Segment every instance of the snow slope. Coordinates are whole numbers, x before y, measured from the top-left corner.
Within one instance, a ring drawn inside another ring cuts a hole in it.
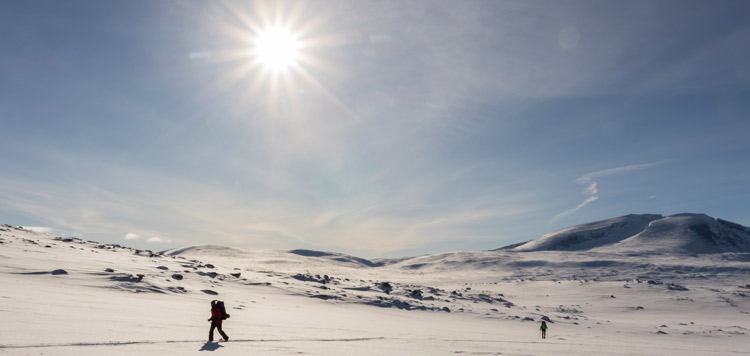
[[[505,248],[514,251],[535,251],[554,250],[577,251],[588,250],[624,254],[662,253],[675,254],[698,254],[732,252],[750,252],[750,228],[719,219],[715,219],[703,214],[681,214],[665,217],[658,215],[647,214],[645,215],[629,215],[587,224],[575,226],[545,235],[538,239]]]
[[[11,355],[193,354],[262,355],[306,354],[323,355],[487,355],[733,355],[746,354],[750,339],[750,281],[750,253],[645,256],[593,251],[492,251],[460,252],[403,259],[363,262],[355,257],[307,250],[267,251],[208,246],[170,251],[168,255],[72,239],[59,238],[5,225],[0,227],[0,314],[4,320],[0,327],[0,353]],[[224,324],[231,341],[206,343],[210,300],[224,299],[232,317]],[[545,318],[550,326],[548,339],[540,340],[537,325]]]
[[[575,226],[544,235],[540,238],[509,248],[515,251],[530,251],[559,250],[574,251],[586,250],[618,242],[635,235],[639,233],[652,222],[664,218],[660,215],[647,214],[643,215],[628,215],[606,220]]]
[[[750,229],[745,227],[718,219],[714,219],[704,214],[680,214],[660,219],[652,222],[641,232],[611,246],[597,248],[602,251],[625,253],[639,253],[647,252],[697,254],[731,252],[750,252]]]

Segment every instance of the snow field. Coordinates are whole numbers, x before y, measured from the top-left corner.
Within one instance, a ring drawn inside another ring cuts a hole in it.
[[[75,240],[65,241],[24,230],[8,228],[0,232],[0,317],[0,353],[11,355],[80,355],[171,354],[284,355],[289,354],[346,355],[745,355],[750,344],[749,319],[750,294],[741,261],[724,261],[716,257],[688,260],[688,264],[700,267],[705,278],[689,278],[676,273],[668,280],[629,279],[644,271],[624,271],[614,276],[607,263],[595,263],[584,273],[599,280],[562,278],[583,272],[579,267],[549,271],[549,266],[576,258],[551,252],[501,256],[508,264],[496,263],[475,269],[470,261],[491,261],[491,252],[459,253],[459,257],[421,258],[435,264],[416,269],[398,265],[370,268],[278,251],[236,251],[231,256],[205,251],[201,254],[171,257]],[[209,303],[212,299],[224,300],[232,317],[224,323],[230,342],[207,343]],[[551,319],[547,340],[540,340],[538,328],[542,316]],[[408,303],[410,311],[399,304],[388,307],[374,306],[380,298]],[[389,296],[376,286],[386,280],[395,287]],[[658,277],[670,276],[670,271],[659,266]],[[409,296],[414,289],[420,289],[422,300]],[[419,310],[415,307],[436,305],[434,310]],[[655,261],[642,260],[633,265],[647,265]],[[737,266],[724,272],[722,264]],[[677,263],[679,259],[665,258],[666,263]],[[321,283],[325,272],[330,282]],[[510,307],[496,298],[511,302]],[[451,312],[439,311],[445,305]]]

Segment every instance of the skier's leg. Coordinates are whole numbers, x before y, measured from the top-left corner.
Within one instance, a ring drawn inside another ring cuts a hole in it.
[[[209,333],[209,337],[208,341],[213,341],[214,329],[216,328],[216,324],[212,322]]]
[[[220,334],[224,339],[226,342],[229,339],[225,332],[224,332],[222,328],[222,324],[218,324],[217,327],[218,330]]]

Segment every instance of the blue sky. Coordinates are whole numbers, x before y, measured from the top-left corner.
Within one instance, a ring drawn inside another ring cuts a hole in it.
[[[322,1],[302,2],[114,1],[34,1],[3,1],[0,26],[0,223],[31,226],[55,233],[155,250],[201,244],[277,249],[306,248],[343,252],[368,258],[494,248],[530,239],[567,226],[633,213],[704,213],[749,226],[750,218],[750,4],[746,1]],[[292,30],[300,43],[296,66],[275,73],[258,64],[252,55],[253,37],[273,24]]]

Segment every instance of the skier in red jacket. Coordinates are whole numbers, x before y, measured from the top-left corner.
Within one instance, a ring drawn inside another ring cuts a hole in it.
[[[222,329],[222,313],[220,309],[216,304],[216,301],[211,301],[211,317],[207,320],[211,322],[211,325],[209,335],[209,342],[213,341],[214,329],[217,329],[219,333],[224,339],[226,341],[228,341],[228,337]]]

